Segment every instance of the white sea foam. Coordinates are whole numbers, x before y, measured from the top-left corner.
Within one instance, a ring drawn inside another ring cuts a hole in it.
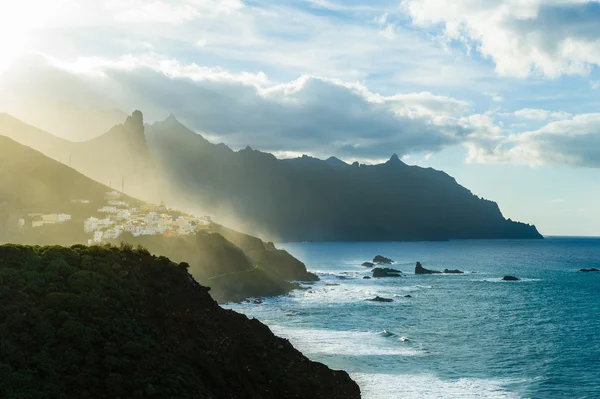
[[[448,399],[518,399],[520,396],[505,389],[505,385],[515,381],[505,380],[477,379],[461,378],[457,380],[443,380],[432,374],[416,374],[412,375],[352,373],[351,377],[361,386],[362,399],[379,399],[400,398],[423,399],[441,398]]]
[[[320,354],[335,355],[348,355],[363,356],[367,355],[378,356],[418,356],[423,354],[423,352],[402,342],[401,340],[394,336],[387,337],[375,332],[353,331],[339,331],[319,329],[297,329],[280,326],[271,326],[271,330],[277,335],[281,337],[288,338],[292,344],[308,356]]]

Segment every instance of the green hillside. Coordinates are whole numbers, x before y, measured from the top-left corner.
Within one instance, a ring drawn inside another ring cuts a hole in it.
[[[8,399],[165,398],[360,398],[359,388],[344,371],[332,371],[322,364],[309,361],[286,340],[275,337],[269,329],[256,320],[219,307],[208,295],[208,289],[195,282],[187,272],[187,263],[174,263],[167,258],[151,256],[146,250],[105,246],[37,247],[6,245],[0,248],[0,397]]]

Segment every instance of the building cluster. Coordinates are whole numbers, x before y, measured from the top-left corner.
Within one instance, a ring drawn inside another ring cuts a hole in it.
[[[126,202],[121,200],[120,193],[114,191],[104,195],[108,203],[97,211],[104,217],[90,217],[84,220],[84,232],[94,235],[89,241],[90,244],[116,239],[126,231],[136,237],[145,235],[182,236],[194,234],[199,230],[207,229],[211,223],[211,218],[207,216],[200,217],[176,215],[171,215],[163,203],[157,206],[150,204],[144,204],[140,208],[132,207]]]
[[[58,214],[54,213],[49,214],[35,213],[29,213],[28,215],[31,220],[31,227],[35,228],[50,224],[59,224],[71,220],[71,215],[62,213]],[[25,219],[19,219],[19,226],[24,228],[25,224]]]

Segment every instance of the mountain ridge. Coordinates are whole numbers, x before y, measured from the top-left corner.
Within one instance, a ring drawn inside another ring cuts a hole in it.
[[[140,124],[144,130],[144,145],[127,143],[107,133],[93,140],[105,140],[104,149],[95,148],[96,159],[113,147],[119,148],[121,156],[104,168],[113,170],[113,176],[125,171],[139,184],[139,192],[144,193],[152,187],[164,199],[184,209],[190,209],[197,206],[240,226],[243,230],[264,232],[263,237],[283,241],[406,241],[486,238],[543,238],[534,226],[505,219],[497,203],[479,198],[443,171],[406,164],[395,154],[387,161],[378,165],[348,164],[334,157],[324,160],[308,156],[290,159],[278,159],[272,154],[247,147],[236,152],[222,143],[214,144],[185,126],[171,113],[165,120],[143,125],[143,120],[135,127],[139,134]],[[142,162],[127,161],[129,154],[145,151],[147,144],[147,152],[141,156]],[[152,162],[153,175],[149,178],[146,170],[140,177],[140,166]],[[82,172],[94,177],[99,174],[91,168]]]

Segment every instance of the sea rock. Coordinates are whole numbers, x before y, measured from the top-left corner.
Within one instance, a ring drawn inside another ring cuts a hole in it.
[[[520,279],[514,276],[505,276],[501,279],[504,281],[519,281]]]
[[[600,272],[600,270],[596,268],[593,268],[589,269],[580,269],[579,272]]]
[[[368,276],[364,276],[363,279],[370,279],[372,278]]]
[[[444,269],[443,273],[448,274],[463,274],[464,272],[457,269],[452,270],[446,269]]]
[[[438,274],[442,273],[442,272],[434,270],[431,270],[423,268],[420,262],[417,262],[415,268],[415,274]]]
[[[404,298],[412,298],[412,296],[407,294],[408,295],[404,295]]]
[[[387,268],[376,268],[372,270],[373,276],[378,278],[385,277],[400,277],[401,271],[395,269]]]
[[[393,263],[393,260],[389,258],[379,255],[378,255],[374,257],[373,262],[379,264],[389,264]]]
[[[384,298],[379,296],[375,296],[377,297],[371,299],[367,299],[367,301],[380,302],[393,302],[393,299],[389,298]]]
[[[361,264],[361,266],[366,267],[371,267],[375,266],[375,264],[371,262],[365,262]]]

